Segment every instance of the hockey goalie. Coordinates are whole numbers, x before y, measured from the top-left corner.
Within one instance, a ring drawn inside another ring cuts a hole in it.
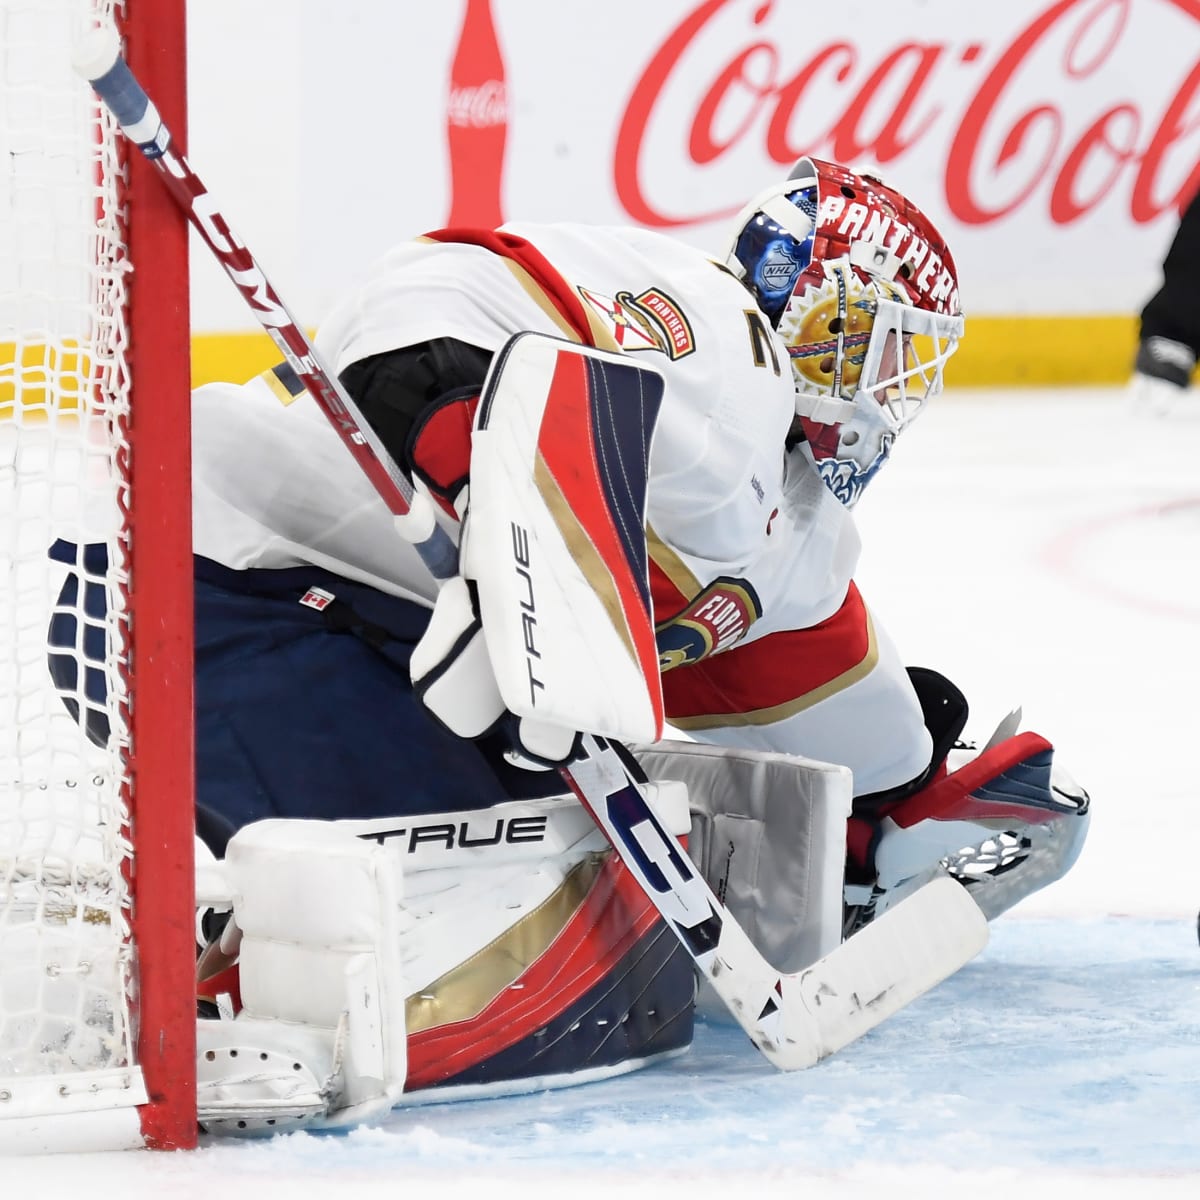
[[[209,1129],[253,1130],[354,1124],[404,1102],[525,1090],[602,1078],[683,1052],[691,1042],[699,946],[682,943],[629,865],[658,870],[657,850],[618,855],[563,778],[587,755],[583,734],[614,738],[664,831],[679,838],[712,892],[778,970],[794,973],[863,938],[933,880],[952,878],[990,920],[1069,870],[1087,833],[1088,797],[1057,766],[1050,742],[1005,722],[981,747],[962,743],[968,703],[936,670],[908,667],[853,581],[860,546],[852,510],[905,431],[935,395],[963,330],[954,260],[936,228],[911,201],[873,176],[806,158],[742,211],[718,260],[650,231],[563,224],[441,230],[393,249],[321,326],[317,344],[383,444],[459,547],[459,571],[439,586],[285,364],[244,385],[208,385],[194,395],[198,835],[203,839],[200,1104]],[[52,627],[52,645],[74,645],[79,632],[65,616]],[[93,620],[103,625],[103,597],[75,577]],[[91,733],[103,739],[103,696],[92,696]]]

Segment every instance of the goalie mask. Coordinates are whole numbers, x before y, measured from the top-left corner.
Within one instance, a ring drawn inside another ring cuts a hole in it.
[[[926,216],[903,196],[874,177],[808,157],[798,162],[788,179],[754,198],[739,215],[724,262],[746,285],[787,346],[795,383],[797,423],[807,450],[828,488],[849,508],[888,458],[897,437],[919,415],[928,399],[942,390],[944,363],[955,350],[963,328],[955,266],[943,239]]]

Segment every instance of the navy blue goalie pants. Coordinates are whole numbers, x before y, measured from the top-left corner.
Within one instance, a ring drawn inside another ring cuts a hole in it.
[[[330,819],[408,816],[483,808],[510,799],[559,794],[566,790],[557,772],[526,772],[503,762],[500,737],[464,741],[441,727],[415,698],[409,676],[409,657],[429,620],[429,609],[315,568],[235,571],[198,556],[195,560],[195,704],[197,828],[218,856],[230,836],[246,823],[271,817]],[[105,632],[104,546],[84,547],[84,573],[70,570],[50,630],[50,673],[62,696],[93,740],[103,744],[108,734],[103,673],[86,667],[81,689],[77,654],[79,590],[83,588],[83,643],[89,659],[103,660]],[[73,567],[77,558],[76,546],[59,541],[50,556]],[[334,597],[322,610],[300,602],[316,588]]]

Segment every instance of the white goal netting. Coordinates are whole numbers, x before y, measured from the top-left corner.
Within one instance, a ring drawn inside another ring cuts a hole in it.
[[[127,693],[128,595],[126,526],[129,375],[121,163],[114,125],[70,67],[70,48],[88,27],[113,20],[113,0],[0,0],[0,1118],[42,1111],[50,1097],[57,1111],[91,1103],[107,1089],[118,1103],[136,1103],[141,1083],[133,1064],[133,966],[130,934]]]

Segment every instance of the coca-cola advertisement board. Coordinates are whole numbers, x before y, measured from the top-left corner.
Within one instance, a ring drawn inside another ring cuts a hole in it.
[[[192,156],[210,178],[230,180],[230,213],[246,212],[265,238],[264,261],[275,262],[272,239],[299,292],[295,303],[317,320],[335,294],[393,242],[448,223],[532,219],[647,225],[707,249],[720,245],[728,219],[748,197],[807,154],[870,165],[919,202],[944,229],[959,264],[965,308],[975,315],[1133,313],[1153,283],[1183,201],[1200,181],[1200,0],[1012,0],[1001,6],[950,0],[873,0],[842,6],[794,0],[613,0],[602,6],[473,0],[422,7],[353,0],[331,22],[327,6],[303,0],[270,17],[237,7],[254,71],[230,78],[221,16],[234,0],[214,0],[191,13]],[[275,118],[272,187],[252,189],[264,168],[243,163],[263,148],[229,136],[229,113],[256,101],[270,104]],[[215,329],[238,324],[236,306],[196,283],[196,320]]]

